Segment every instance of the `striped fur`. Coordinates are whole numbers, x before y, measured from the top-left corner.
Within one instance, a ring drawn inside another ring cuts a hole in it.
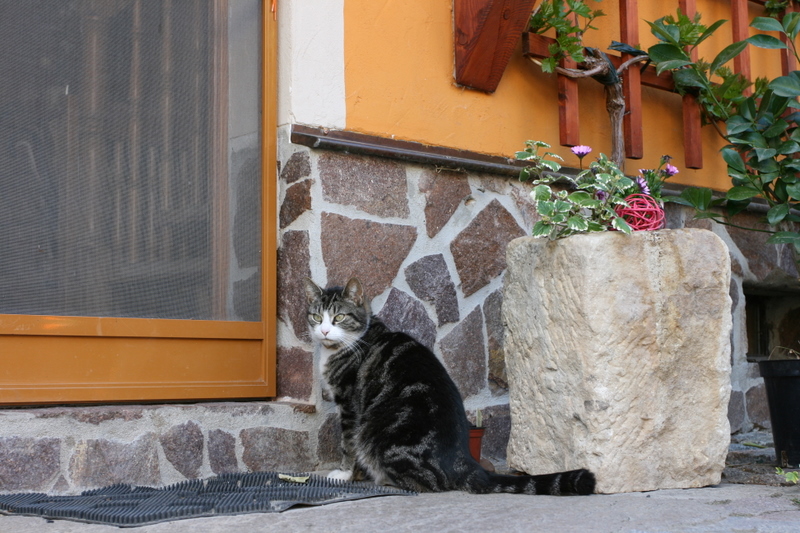
[[[529,476],[499,475],[485,471],[470,455],[468,445],[468,423],[460,394],[444,367],[431,351],[404,333],[390,331],[381,321],[372,315],[360,282],[353,277],[344,288],[321,289],[308,279],[306,289],[309,304],[308,321],[312,338],[320,345],[322,376],[339,409],[342,433],[342,447],[350,469],[341,479],[370,478],[378,484],[390,484],[409,490],[427,492],[458,490],[474,493],[589,494],[594,493],[595,479],[592,473],[584,469],[552,474]]]

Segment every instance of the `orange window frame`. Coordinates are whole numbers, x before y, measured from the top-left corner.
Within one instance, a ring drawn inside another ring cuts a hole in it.
[[[16,315],[0,315],[0,405],[29,405],[34,404],[263,398],[275,395],[277,314],[276,309],[277,232],[276,192],[277,23],[265,0],[262,9],[262,204],[262,309],[260,322],[213,321]]]

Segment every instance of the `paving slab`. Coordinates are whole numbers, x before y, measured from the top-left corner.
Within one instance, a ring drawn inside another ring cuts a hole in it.
[[[735,484],[722,484],[706,488],[578,497],[527,496],[521,495],[473,495],[457,492],[411,496],[389,496],[315,507],[295,508],[279,513],[253,514],[181,520],[127,529],[59,520],[51,522],[38,518],[0,515],[0,533],[109,533],[129,530],[137,533],[322,532],[372,533],[425,531],[434,532],[535,532],[539,531],[652,533],[663,532],[800,532],[800,487]]]

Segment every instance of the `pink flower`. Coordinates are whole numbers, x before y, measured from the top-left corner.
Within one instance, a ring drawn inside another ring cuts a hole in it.
[[[571,148],[572,152],[581,159],[590,153],[591,153],[592,149],[591,147],[584,145],[578,145]]]
[[[636,182],[639,187],[642,194],[650,195],[651,193],[646,180],[644,177],[637,177]]]
[[[678,173],[679,171],[677,167],[668,163],[665,167],[663,171],[666,176],[669,177],[674,175]]]

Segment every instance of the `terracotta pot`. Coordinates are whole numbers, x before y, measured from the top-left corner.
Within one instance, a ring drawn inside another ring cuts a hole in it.
[[[480,462],[481,458],[481,454],[482,438],[486,428],[480,427],[472,427],[469,431],[469,442],[470,452],[472,456],[476,461]]]

